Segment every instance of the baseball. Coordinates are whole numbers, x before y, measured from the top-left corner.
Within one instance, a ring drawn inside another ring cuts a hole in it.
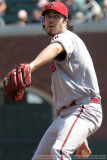
[[[88,155],[88,152],[84,149],[81,150],[81,155]]]

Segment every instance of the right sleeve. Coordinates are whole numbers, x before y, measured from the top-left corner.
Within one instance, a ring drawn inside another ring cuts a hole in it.
[[[74,46],[73,42],[69,36],[68,34],[59,34],[55,36],[54,37],[51,42],[52,43],[58,42],[59,43],[63,46],[67,54],[67,56],[71,54],[72,54],[73,50],[74,50]]]

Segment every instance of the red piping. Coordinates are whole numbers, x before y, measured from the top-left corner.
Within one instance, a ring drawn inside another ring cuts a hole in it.
[[[77,116],[72,126],[71,127],[71,128],[62,146],[60,152],[61,156],[61,160],[65,160],[63,158],[62,151],[67,141],[72,130],[77,121],[79,117],[82,113],[84,108],[84,105],[82,105],[82,107],[81,111]]]

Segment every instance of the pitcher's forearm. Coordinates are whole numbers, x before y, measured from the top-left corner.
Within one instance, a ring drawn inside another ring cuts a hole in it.
[[[64,49],[61,44],[57,43],[52,43],[54,44],[51,44],[42,51],[40,53],[35,59],[35,60],[30,63],[31,72],[32,72],[41,66],[49,62],[53,59],[64,50]]]

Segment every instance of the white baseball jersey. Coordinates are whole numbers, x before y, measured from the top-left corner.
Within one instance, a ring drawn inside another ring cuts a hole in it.
[[[57,35],[52,39],[51,43],[59,42],[64,48],[66,52],[66,56],[64,60],[58,59],[58,57],[54,59],[51,63],[52,77],[52,83],[51,87],[53,95],[53,101],[58,110],[63,106],[66,106],[72,103],[73,101],[74,100],[79,101],[77,100],[81,100],[85,101],[91,98],[95,97],[100,99],[101,98],[100,96],[98,84],[97,79],[92,60],[86,47],[84,43],[77,35],[72,32],[68,30],[64,31],[66,32]]]
[[[57,56],[51,63],[52,77],[52,85],[53,99],[58,111],[62,106],[66,106],[66,107],[60,110],[60,114],[56,119],[50,126],[45,133],[39,144],[35,153],[32,160],[39,160],[43,158],[45,160],[49,159],[60,160],[71,160],[71,156],[77,148],[81,146],[86,139],[92,134],[98,130],[101,125],[102,121],[102,111],[101,104],[97,103],[87,103],[90,98],[100,98],[99,90],[96,75],[94,69],[93,63],[89,54],[86,47],[83,42],[78,36],[68,30],[63,33],[56,35],[51,42],[52,43],[58,42],[62,44],[66,51]],[[67,108],[67,106],[71,104],[75,99],[76,105]]]

